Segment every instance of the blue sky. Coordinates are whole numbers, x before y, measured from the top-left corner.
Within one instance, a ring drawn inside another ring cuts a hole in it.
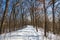
[[[27,10],[25,9],[27,9],[31,6],[31,2],[33,4],[35,2],[37,7],[39,4],[39,2],[36,3],[35,1],[31,0],[33,1],[29,0],[24,0],[22,5],[25,11]],[[8,13],[10,14],[12,7],[13,3],[17,2],[15,1],[17,0],[10,0],[9,4]],[[6,0],[1,0],[0,1],[2,1],[2,5],[1,3],[2,7],[3,13],[4,12]],[[52,6],[51,6],[47,9],[48,15],[51,15],[49,13],[52,12]],[[58,1],[58,2],[54,4],[56,5],[60,2]],[[46,0],[47,3],[50,1]],[[1,11],[0,14],[3,14],[1,13],[2,11]],[[1,10],[1,7],[0,9]]]

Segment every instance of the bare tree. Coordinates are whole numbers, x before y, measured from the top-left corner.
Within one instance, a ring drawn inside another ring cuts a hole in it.
[[[4,12],[2,17],[0,29],[0,35],[2,31],[3,21],[4,23],[4,17],[6,16],[8,9],[9,0],[6,0],[6,4]]]
[[[53,18],[53,33],[55,34],[54,30],[55,18],[54,7],[55,0],[52,0],[53,6],[52,10]]]
[[[44,36],[46,36],[46,26],[47,28],[46,23],[46,9],[45,4],[45,0],[43,0],[43,6],[44,10],[45,22],[44,33],[45,33]]]

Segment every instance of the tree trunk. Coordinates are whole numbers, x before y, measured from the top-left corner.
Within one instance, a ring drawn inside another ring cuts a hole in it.
[[[8,10],[8,6],[9,0],[6,0],[6,4],[4,12],[2,16],[1,24],[0,29],[0,34],[1,34],[3,26],[4,19],[6,15]]]
[[[53,32],[55,35],[54,28],[55,22],[55,18],[54,7],[54,1],[56,0],[52,0],[53,6],[52,10],[53,16]]]
[[[45,21],[44,32],[44,36],[46,36],[46,26],[47,28],[46,23],[46,11],[45,4],[45,0],[43,2],[44,6],[43,4],[44,11]]]

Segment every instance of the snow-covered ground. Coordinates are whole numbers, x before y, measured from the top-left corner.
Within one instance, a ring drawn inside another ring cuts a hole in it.
[[[28,25],[27,26],[27,27],[21,30],[18,30],[13,32],[0,35],[0,40],[60,40],[60,36],[59,35],[55,35],[51,32],[47,33],[47,37],[44,36],[44,29],[40,28],[40,30],[39,28],[37,33],[35,28],[32,27],[34,26]]]

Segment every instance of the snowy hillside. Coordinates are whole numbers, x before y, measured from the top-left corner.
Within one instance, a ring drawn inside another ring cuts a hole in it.
[[[13,32],[0,35],[0,39],[3,40],[60,40],[60,36],[55,35],[52,33],[51,32],[47,33],[47,37],[48,38],[44,37],[44,29],[40,28],[40,30],[39,28],[37,33],[35,28],[32,27],[34,26],[28,25],[27,26],[27,27],[21,30],[18,30]]]

